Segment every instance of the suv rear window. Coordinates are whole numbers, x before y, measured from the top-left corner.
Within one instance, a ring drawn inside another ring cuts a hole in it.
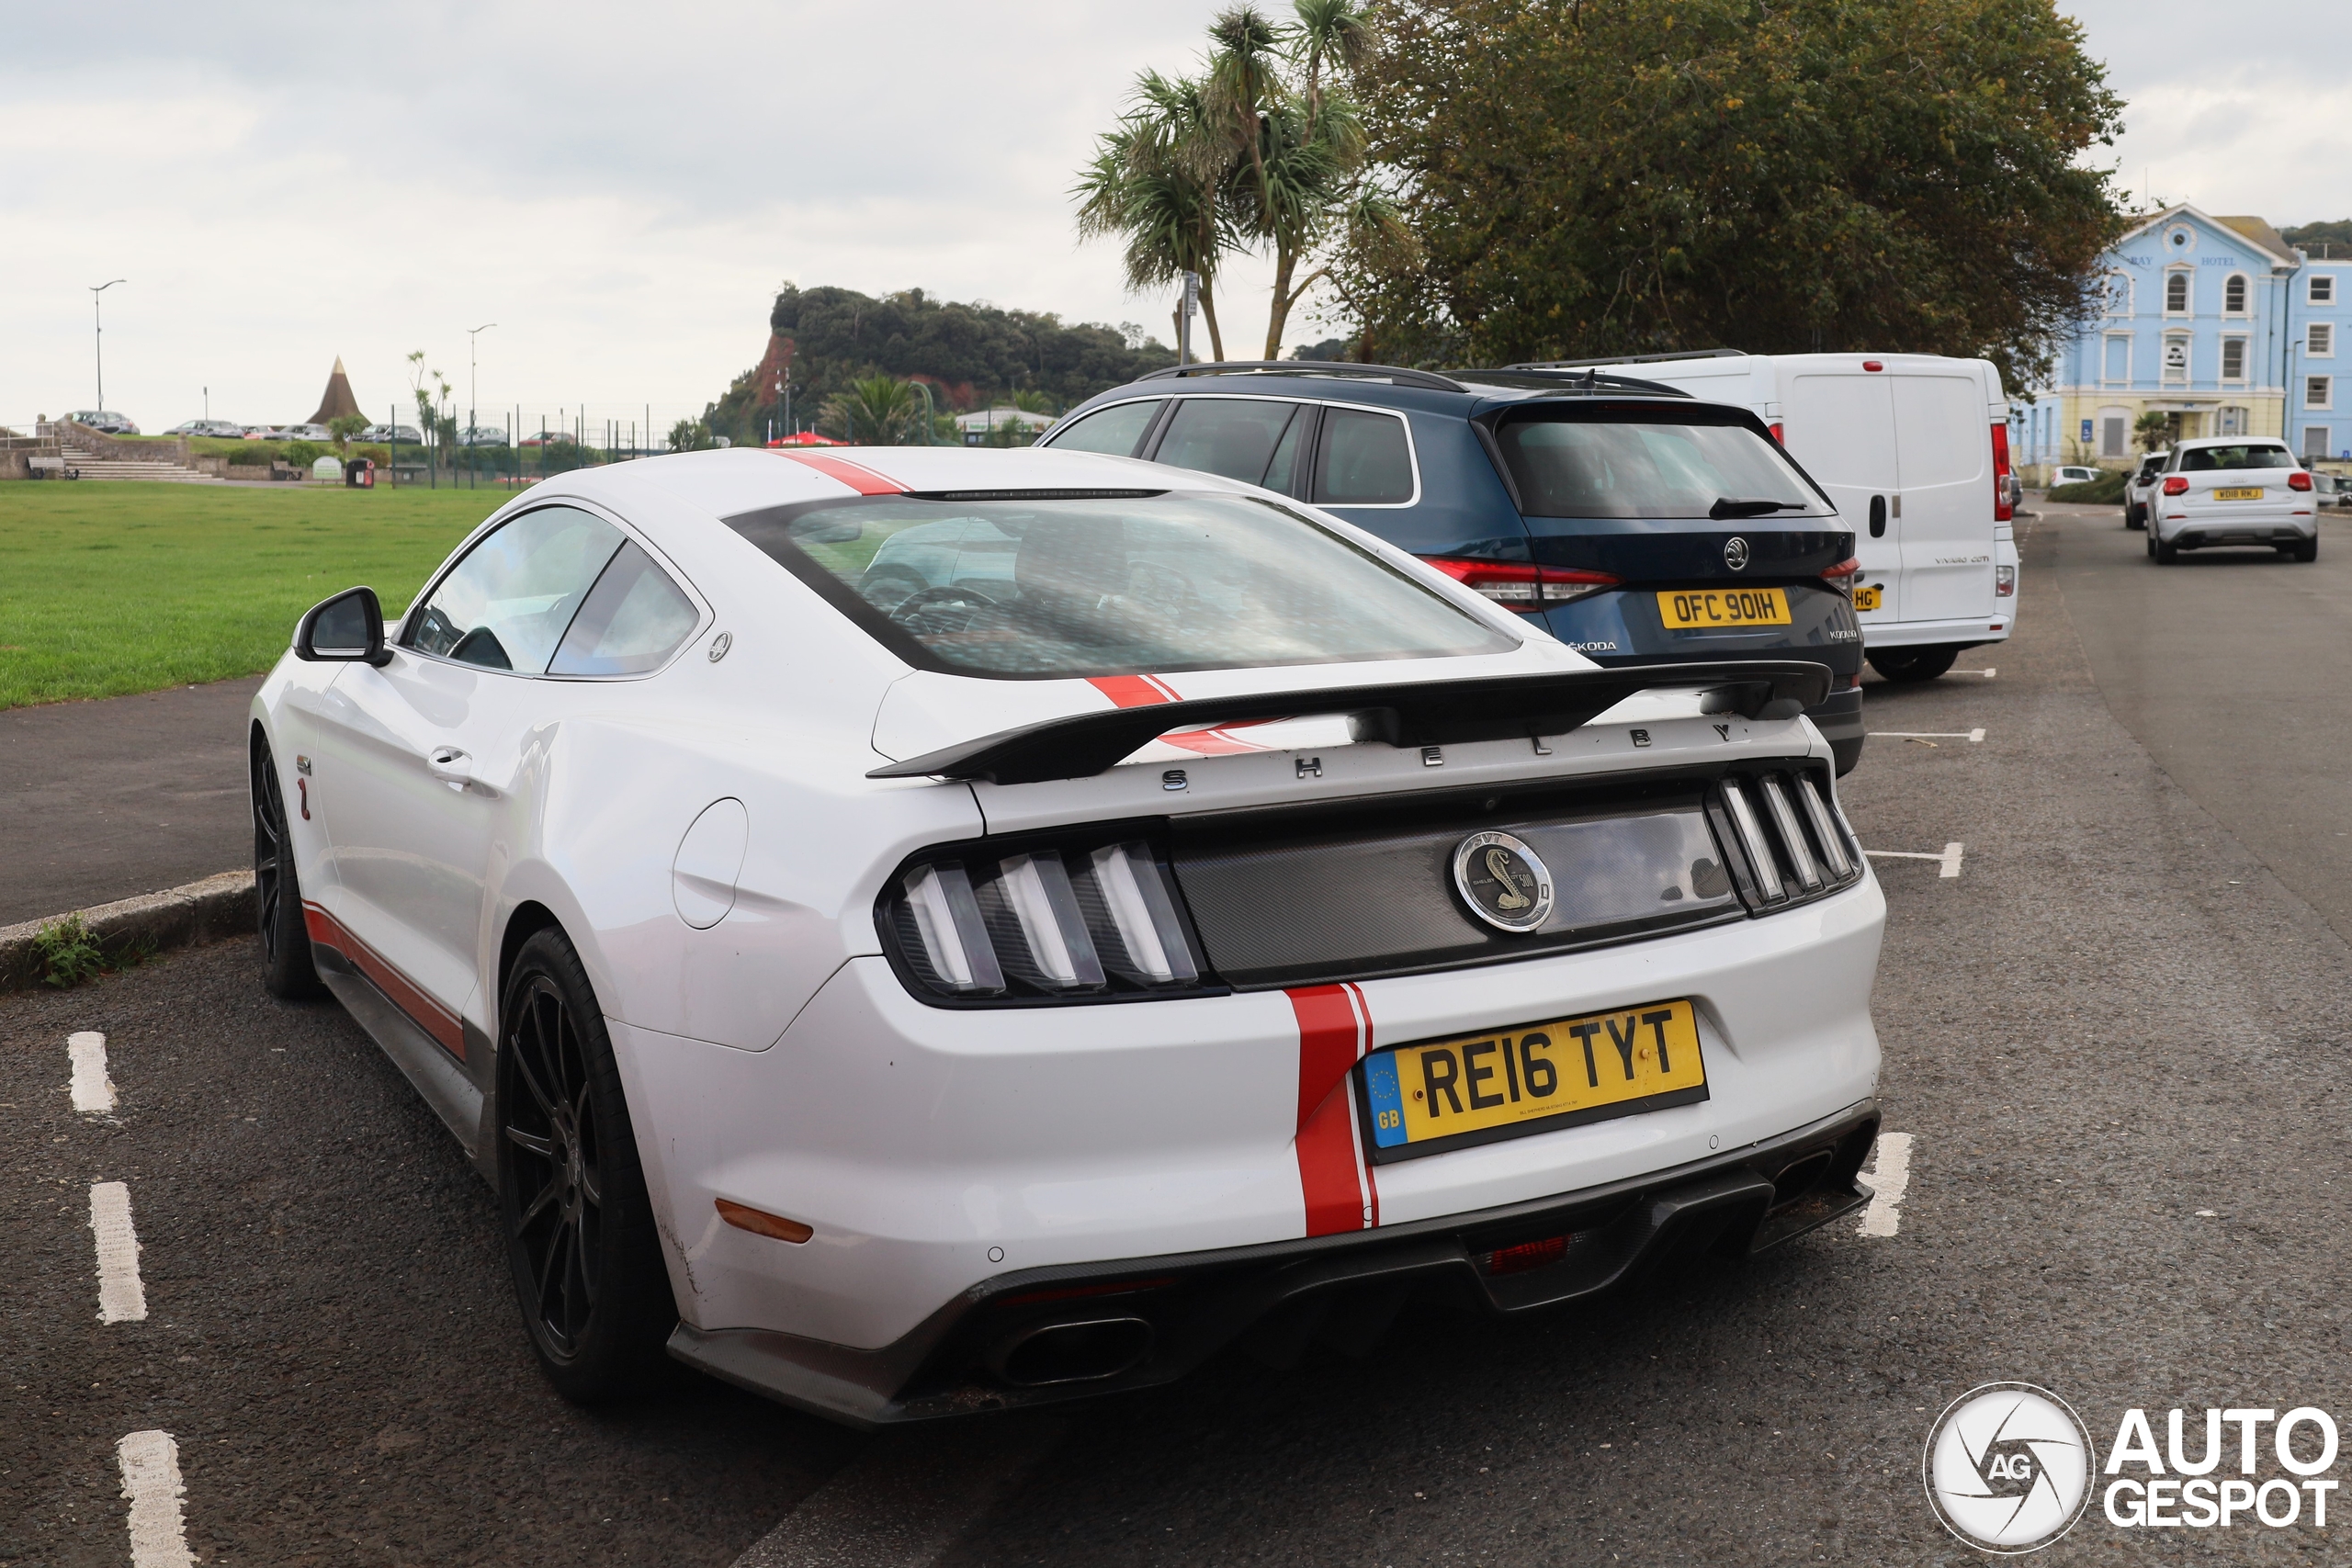
[[[1762,516],[1820,516],[1834,511],[1768,438],[1743,424],[1693,422],[1642,413],[1626,416],[1596,410],[1581,418],[1513,417],[1502,424],[1497,438],[1529,515],[1570,518],[1679,519],[1708,517],[1718,501],[1784,502]]]
[[[813,588],[891,651],[916,667],[989,678],[1033,679],[1401,660],[1507,651],[1515,640],[1364,548],[1270,501],[1196,492],[1140,492],[1129,495],[958,500],[886,495],[781,507],[727,518],[727,525]]]
[[[2246,444],[2218,446],[2187,448],[2182,452],[2179,471],[2188,472],[2246,469],[2291,468],[2301,467],[2284,446]]]

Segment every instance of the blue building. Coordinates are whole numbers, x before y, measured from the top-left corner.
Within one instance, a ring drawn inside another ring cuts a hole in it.
[[[2143,450],[2136,427],[2146,413],[2164,416],[2166,440],[2229,434],[2285,435],[2306,457],[2352,458],[2352,395],[2338,394],[2338,364],[2352,367],[2352,350],[2339,347],[2352,306],[2352,259],[2313,261],[2259,217],[2215,217],[2182,203],[2141,220],[2120,240],[2106,258],[2098,313],[2083,321],[2056,360],[2052,386],[2040,392],[2013,419],[2012,442],[2021,467],[2085,462],[2121,468]]]

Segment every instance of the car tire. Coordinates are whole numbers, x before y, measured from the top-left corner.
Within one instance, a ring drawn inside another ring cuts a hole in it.
[[[560,930],[550,927],[529,937],[517,954],[504,989],[497,1069],[496,1153],[500,1220],[524,1325],[546,1376],[563,1398],[593,1405],[645,1392],[661,1363],[660,1348],[677,1319],[634,1134],[605,1021],[579,956]]]
[[[1897,682],[1918,682],[1938,678],[1951,669],[1961,650],[1957,646],[1942,645],[1868,651],[1866,657],[1872,668],[1885,680]]]
[[[254,831],[255,918],[264,954],[263,986],[273,995],[288,1000],[316,996],[323,989],[312,959],[281,784],[270,745],[256,730],[250,751],[249,789]]]
[[[2147,524],[2145,509],[2139,506],[2130,506],[2126,508],[2125,520],[2125,527],[2129,530],[2145,530]]]
[[[2177,564],[2178,558],[2178,546],[2152,536],[2152,553],[2156,562],[2161,565]]]
[[[2292,547],[2289,553],[2292,560],[2305,563],[2316,561],[2318,552],[2318,540],[2315,536]]]

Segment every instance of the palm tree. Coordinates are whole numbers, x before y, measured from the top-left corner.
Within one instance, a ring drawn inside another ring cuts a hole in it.
[[[1126,241],[1123,259],[1128,289],[1138,294],[1170,286],[1187,271],[1200,276],[1199,300],[1216,359],[1224,358],[1213,287],[1219,259],[1234,240],[1220,196],[1230,164],[1230,147],[1210,128],[1200,81],[1147,71],[1138,77],[1127,113],[1102,137],[1071,193],[1081,200],[1077,222],[1080,238],[1118,237]]]
[[[830,398],[823,406],[820,423],[831,426],[827,434],[834,434],[854,444],[874,446],[899,445],[903,436],[919,427],[922,416],[909,384],[885,375],[854,381],[847,389]]]

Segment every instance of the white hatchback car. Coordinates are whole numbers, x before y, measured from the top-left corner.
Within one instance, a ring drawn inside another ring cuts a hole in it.
[[[2161,564],[2175,564],[2181,550],[2216,547],[2267,546],[2297,561],[2315,561],[2318,548],[2314,478],[2277,438],[2231,436],[2178,442],[2166,462],[2148,514],[2147,554]]]
[[[868,1426],[1164,1382],[1239,1338],[1278,1363],[1323,1337],[1364,1347],[1417,1291],[1506,1313],[1590,1294],[1688,1247],[1750,1254],[1849,1211],[1878,1122],[1871,990],[1885,905],[1835,800],[1831,750],[1800,711],[1826,694],[1827,671],[1802,660],[1605,670],[1369,533],[1247,484],[1076,452],[921,449],[686,454],[566,474],[516,497],[465,541],[389,632],[368,588],[314,607],[253,704],[250,739],[260,922],[273,991],[329,988],[405,1071],[497,1187],[504,1245],[530,1338],[556,1386],[581,1400],[627,1390],[655,1349],[814,1413]]]

